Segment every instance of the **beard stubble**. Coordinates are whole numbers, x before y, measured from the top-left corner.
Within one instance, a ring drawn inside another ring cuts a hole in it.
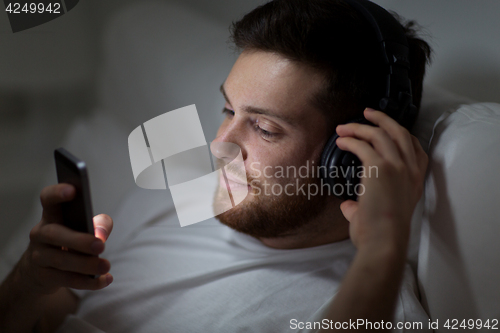
[[[235,230],[257,238],[273,238],[284,237],[296,233],[301,229],[307,226],[325,207],[328,195],[316,195],[308,197],[309,184],[315,184],[320,188],[322,179],[309,177],[305,178],[289,178],[288,182],[280,183],[275,182],[270,185],[279,184],[282,188],[281,195],[275,195],[269,190],[271,186],[267,186],[267,195],[262,179],[253,177],[246,172],[247,183],[251,185],[250,193],[247,196],[241,203],[216,217],[223,224]],[[288,188],[293,188],[292,195],[287,195],[284,190],[286,185],[292,183],[294,184]],[[216,195],[214,201],[214,205],[216,205],[221,196]],[[296,189],[303,185],[304,193]],[[216,190],[220,193],[220,187]],[[240,175],[239,179],[244,178]],[[260,190],[260,194],[256,193]]]

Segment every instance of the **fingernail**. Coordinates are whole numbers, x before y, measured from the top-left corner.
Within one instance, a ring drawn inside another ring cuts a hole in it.
[[[113,276],[110,274],[109,273],[106,277],[106,279],[107,285],[111,284],[113,281]]]
[[[365,111],[371,112],[376,111],[374,109],[370,108],[366,108]]]
[[[107,240],[108,236],[108,234],[106,230],[104,228],[100,227],[96,227],[95,229],[96,231],[99,230],[102,235],[103,235],[105,240]]]
[[[100,261],[98,265],[98,268],[99,274],[103,274],[107,273],[109,269],[108,264],[106,261]]]
[[[101,253],[104,249],[104,243],[100,240],[96,240],[91,244],[91,248],[92,252],[96,253],[97,254]]]

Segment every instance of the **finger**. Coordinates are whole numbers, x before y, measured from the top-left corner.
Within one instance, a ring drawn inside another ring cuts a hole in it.
[[[99,238],[104,242],[106,241],[112,231],[113,227],[113,221],[110,216],[109,216],[105,214],[101,214],[96,216],[93,218],[94,225],[95,235]]]
[[[69,184],[59,184],[48,186],[42,189],[40,196],[40,200],[43,208],[42,220],[46,223],[61,222],[60,206],[59,205],[60,203],[69,201],[73,199],[75,195],[75,190],[73,186]]]
[[[338,147],[343,150],[352,152],[354,154],[362,161],[363,165],[379,165],[375,162],[378,162],[381,158],[374,149],[371,145],[364,141],[355,138],[349,137],[340,137],[335,141]]]
[[[61,271],[56,269],[50,268],[46,268],[41,271],[39,275],[39,279],[45,281],[49,281],[53,286],[64,287],[83,290],[98,290],[104,288],[110,284],[114,280],[111,274],[102,275],[97,278],[92,278],[87,275],[77,273]]]
[[[407,129],[403,127],[385,113],[367,108],[364,113],[366,119],[378,126],[387,132],[391,139],[395,142],[398,149],[406,164],[412,172],[417,172],[417,165],[415,153],[410,133]]]
[[[351,222],[354,215],[358,208],[358,202],[356,202],[352,200],[347,200],[343,202],[342,202],[340,206],[340,208],[345,218],[350,222]]]
[[[376,152],[381,156],[394,164],[399,163],[401,156],[396,145],[385,131],[380,128],[368,125],[356,123],[348,123],[350,124],[340,125],[337,128],[337,132],[341,137],[348,136],[352,136],[370,143],[374,147]]]
[[[106,274],[110,268],[110,264],[108,260],[88,255],[72,252],[68,252],[52,247],[40,247],[33,251],[32,256],[34,263],[42,267],[48,267],[64,271],[92,275],[99,275]]]
[[[39,228],[35,234],[31,235],[30,234],[32,241],[46,244],[57,247],[66,247],[83,253],[95,255],[101,253],[104,249],[104,244],[102,240],[88,233],[78,232],[59,224],[46,224]]]

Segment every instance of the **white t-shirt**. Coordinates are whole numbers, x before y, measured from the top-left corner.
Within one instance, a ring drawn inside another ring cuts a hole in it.
[[[111,261],[114,283],[101,291],[75,291],[81,298],[80,306],[75,316],[69,316],[58,332],[179,332],[183,333],[216,332],[254,332],[258,333],[297,332],[308,322],[321,321],[321,314],[332,300],[357,250],[349,240],[306,249],[280,250],[269,248],[254,238],[234,231],[213,219],[184,228],[180,227],[174,210],[168,208],[162,212],[151,213],[148,220],[133,228],[122,228],[115,243],[109,244],[103,256]],[[428,319],[415,294],[415,283],[412,272],[407,270],[398,303],[396,321],[421,321],[426,328]],[[123,216],[115,220],[115,229]],[[134,212],[130,211],[127,217],[132,219]]]

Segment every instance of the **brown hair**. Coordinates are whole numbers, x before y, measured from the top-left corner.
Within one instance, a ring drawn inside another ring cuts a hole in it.
[[[376,107],[382,93],[380,60],[375,48],[375,40],[372,29],[361,15],[342,0],[274,0],[256,8],[231,26],[231,40],[239,50],[259,50],[277,53],[291,60],[306,64],[323,73],[325,80],[324,89],[312,97],[312,102],[320,109],[325,110],[334,115],[332,119],[334,123],[341,123],[359,115],[366,106]],[[411,21],[403,25],[409,45],[410,53],[409,59],[411,66],[409,74],[412,86],[413,104],[419,109],[422,93],[422,83],[426,66],[430,59],[431,50],[429,45],[417,35],[416,23]],[[397,15],[393,14],[400,22],[401,20]]]

